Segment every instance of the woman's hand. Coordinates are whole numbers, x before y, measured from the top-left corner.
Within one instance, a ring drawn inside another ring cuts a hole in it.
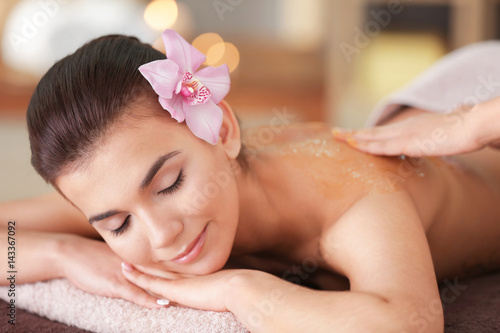
[[[408,118],[404,120],[387,125],[353,131],[338,129],[332,131],[335,138],[346,142],[357,149],[369,153],[380,155],[398,155],[402,154],[410,156],[437,156],[459,154],[478,150],[488,145],[500,149],[500,130],[496,124],[500,116],[499,99],[485,103],[479,104],[474,107],[462,107],[451,113],[445,114],[423,113]]]
[[[150,308],[156,308],[160,307],[156,303],[156,298],[149,294],[144,290],[128,281],[121,272],[121,265],[122,259],[113,252],[106,243],[99,241],[73,235],[69,235],[63,241],[59,252],[60,256],[58,261],[59,271],[59,276],[64,277],[71,281],[75,286],[87,292],[98,295],[114,298],[120,298]]]
[[[173,303],[202,310],[219,311],[230,311],[229,303],[236,296],[231,291],[232,279],[240,275],[263,274],[266,273],[251,270],[233,269],[222,270],[211,274],[178,279],[168,279],[143,273],[130,265],[124,262],[122,270],[124,276],[132,283],[143,289],[155,294],[161,298],[166,299]]]

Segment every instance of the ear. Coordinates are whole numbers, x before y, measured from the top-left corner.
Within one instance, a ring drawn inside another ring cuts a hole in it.
[[[220,138],[220,142],[225,150],[227,156],[231,159],[236,159],[240,152],[241,148],[241,135],[239,126],[238,121],[233,111],[227,102],[223,100],[217,105],[222,109],[223,113],[223,120],[219,134]]]

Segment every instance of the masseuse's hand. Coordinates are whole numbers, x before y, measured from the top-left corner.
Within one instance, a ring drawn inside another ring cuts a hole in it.
[[[399,122],[381,126],[353,131],[338,129],[332,131],[334,137],[341,141],[345,141],[356,149],[369,153],[381,155],[436,156],[459,154],[478,150],[488,145],[495,148],[500,148],[500,98],[488,102],[479,104],[473,107],[462,107],[448,114],[422,113],[408,118]]]
[[[74,235],[69,235],[63,243],[60,255],[57,264],[59,266],[60,276],[65,277],[69,280],[77,287],[87,292],[98,295],[107,297],[124,299],[149,308],[158,308],[155,298],[144,290],[128,281],[123,275],[121,271],[121,265],[122,259],[113,252],[106,243]]]

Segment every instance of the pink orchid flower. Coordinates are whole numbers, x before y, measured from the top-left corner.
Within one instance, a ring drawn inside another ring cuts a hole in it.
[[[173,118],[180,122],[186,120],[186,124],[196,136],[214,145],[218,140],[223,117],[223,113],[218,105],[227,94],[230,86],[229,70],[225,64],[216,68],[212,67],[206,67],[197,71],[200,66],[205,60],[205,56],[173,30],[165,30],[162,35],[165,46],[167,59],[150,62],[139,67],[139,71],[149,82],[158,95],[161,106],[170,113]]]

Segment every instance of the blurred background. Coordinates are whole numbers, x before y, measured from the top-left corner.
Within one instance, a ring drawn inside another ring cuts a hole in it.
[[[382,97],[403,86],[443,55],[461,46],[483,40],[500,38],[500,0],[216,0],[0,0],[0,201],[40,194],[51,190],[34,172],[29,162],[30,154],[24,118],[31,94],[41,76],[54,62],[72,52],[86,41],[105,34],[118,33],[137,36],[143,41],[161,47],[159,37],[163,29],[172,27],[207,56],[206,65],[217,66],[226,62],[231,69],[232,88],[227,98],[245,126],[268,123],[277,113],[293,115],[293,121],[320,121],[353,128],[361,127],[370,111]]]

